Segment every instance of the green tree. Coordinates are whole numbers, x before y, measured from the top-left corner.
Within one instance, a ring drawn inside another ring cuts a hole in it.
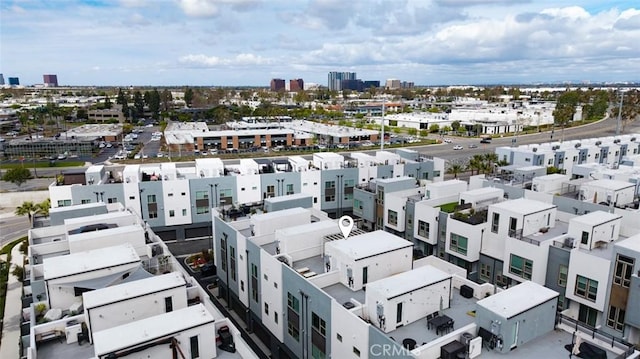
[[[104,108],[107,109],[111,109],[112,107],[112,103],[110,98],[107,94],[105,97],[104,104]]]
[[[458,175],[464,171],[464,167],[461,164],[457,163],[453,163],[449,165],[446,171],[447,174],[452,174],[454,177],[454,179],[457,179]]]
[[[31,172],[29,169],[21,167],[12,168],[7,170],[3,177],[3,181],[11,182],[15,184],[19,187],[28,180],[32,178]]]
[[[49,217],[49,213],[51,205],[51,201],[49,197],[47,199],[40,203],[36,204],[36,212],[44,216],[45,217]]]
[[[31,201],[25,201],[18,207],[16,209],[14,213],[19,216],[28,216],[29,222],[32,228],[33,226],[33,218],[34,214],[38,212],[38,207]]]
[[[143,117],[144,113],[144,101],[143,96],[139,90],[135,90],[133,95],[134,117],[135,118],[137,119]]]
[[[624,97],[622,99],[622,107],[621,116],[622,126],[621,130],[624,131],[625,127],[629,124],[637,119],[640,113],[640,92],[637,90],[633,90],[624,93]],[[616,99],[615,104],[611,109],[611,116],[617,119],[619,111],[620,97],[621,96],[617,95]]]
[[[160,98],[162,106],[161,107],[162,111],[168,111],[171,109],[172,105],[173,98],[171,93],[168,89],[164,89],[160,95]]]
[[[16,277],[18,281],[23,282],[24,278],[24,269],[22,266],[16,265],[12,271],[11,273]]]
[[[451,123],[451,127],[454,132],[458,132],[458,129],[459,131],[461,124],[459,123],[461,122],[456,120]]]
[[[411,136],[415,136],[417,134],[418,130],[415,128],[409,128],[407,131],[407,133]]]
[[[187,87],[184,93],[184,100],[187,106],[187,107],[191,107],[192,104],[194,99],[194,93],[192,89],[188,87]]]
[[[564,140],[564,129],[573,119],[579,99],[580,94],[576,91],[571,91],[567,90],[559,96],[556,102],[556,106],[553,112],[554,120],[554,124],[562,128],[562,140]]]
[[[152,90],[154,91],[147,91],[145,94],[145,102],[146,102],[150,112],[151,112],[154,119],[158,119],[160,108],[161,101],[160,94],[157,89]],[[147,95],[148,92],[148,97]]]
[[[427,137],[429,133],[430,132],[426,129],[422,129],[421,131],[420,129],[420,133],[419,131],[421,137]]]
[[[436,133],[440,131],[440,126],[437,124],[433,124],[429,126],[429,132],[434,133]]]

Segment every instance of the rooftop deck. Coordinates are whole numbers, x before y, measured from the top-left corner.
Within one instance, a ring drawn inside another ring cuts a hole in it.
[[[454,326],[453,331],[457,329],[475,322],[475,317],[469,314],[476,309],[477,298],[465,298],[460,295],[458,290],[452,290],[453,296],[450,302],[450,308],[439,311],[443,314],[448,316],[454,320]],[[401,343],[404,339],[409,338],[414,339],[419,346],[438,338],[444,333],[436,334],[436,328],[427,329],[427,322],[426,317],[409,324],[398,328],[386,334],[393,338],[396,342]]]
[[[341,283],[338,283],[322,288],[326,293],[332,297],[338,302],[342,304],[349,302],[353,299],[360,303],[365,304],[365,291],[363,290],[354,291]]]

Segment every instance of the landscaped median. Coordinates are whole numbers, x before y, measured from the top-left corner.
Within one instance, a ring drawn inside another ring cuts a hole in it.
[[[27,237],[25,236],[5,245],[0,251],[0,255],[6,255],[6,262],[0,260],[0,318],[4,318],[5,307],[5,303],[7,292],[7,284],[10,273],[11,261],[11,252],[14,247],[22,243],[26,243]],[[16,274],[23,274],[23,267],[19,267],[22,269],[15,270]],[[0,335],[4,326],[0,325]],[[22,277],[18,279],[22,282]],[[26,248],[24,250],[26,253]]]

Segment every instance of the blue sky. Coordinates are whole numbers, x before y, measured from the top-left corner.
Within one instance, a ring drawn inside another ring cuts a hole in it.
[[[630,0],[310,0],[0,0],[0,71],[5,77],[18,76],[23,85],[42,83],[42,73],[56,73],[61,85],[195,85],[225,86],[268,85],[271,78],[303,78],[306,82],[326,85],[328,71],[353,71],[363,80],[400,79],[422,85],[453,84],[524,83],[576,81],[640,81],[640,1]]]

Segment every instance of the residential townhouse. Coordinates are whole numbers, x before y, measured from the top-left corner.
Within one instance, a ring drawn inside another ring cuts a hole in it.
[[[61,358],[168,357],[177,355],[177,351],[189,357],[232,358],[258,358],[257,354],[250,348],[232,322],[223,316],[210,299],[210,293],[199,285],[189,272],[181,267],[162,241],[137,215],[118,204],[96,203],[51,209],[52,222],[61,224],[30,230],[27,273],[24,285],[22,337],[23,358]],[[220,349],[215,341],[225,340],[227,345]],[[80,216],[78,211],[85,212],[88,216]]]
[[[312,197],[313,207],[336,217],[353,212],[355,187],[368,183],[371,179],[407,176],[431,181],[441,181],[444,171],[444,160],[422,156],[416,151],[405,150],[398,153],[384,152],[367,164],[360,159],[369,155],[355,153],[348,156],[328,152],[315,154],[310,157],[295,156],[275,159],[244,159],[235,164],[225,163],[217,158],[202,158],[190,163],[156,163],[119,166],[108,166],[98,165],[90,167],[82,173],[66,174],[64,181],[57,181],[48,188],[53,208],[66,206],[104,202],[109,204],[120,203],[137,214],[162,238],[168,240],[211,236],[211,209],[216,208],[228,215],[235,216],[248,213],[253,208],[262,206],[264,199],[297,194],[304,194]]]

